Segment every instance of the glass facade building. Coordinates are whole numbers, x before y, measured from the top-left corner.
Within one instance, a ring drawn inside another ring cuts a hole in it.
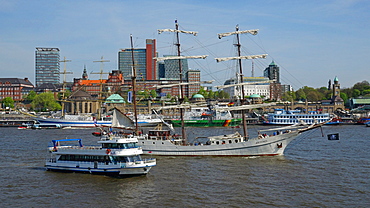
[[[155,59],[153,59],[156,55],[156,43],[154,39],[146,39],[146,48],[134,48],[133,51],[134,60],[137,78],[139,80],[158,80],[157,64]],[[133,68],[132,59],[132,49],[122,49],[118,54],[118,69],[122,72],[124,80],[132,80],[132,66]]]
[[[166,79],[175,79],[179,80],[180,78],[179,60],[164,60],[165,76]],[[181,66],[183,77],[182,75],[183,79],[184,80],[188,78],[186,76],[189,69],[188,68],[188,60],[186,59],[181,59]],[[167,57],[172,56],[174,55],[164,55],[164,57]]]
[[[119,52],[119,56],[118,58],[119,62],[118,66],[120,71],[122,72],[124,80],[131,80],[132,78],[133,73],[132,71],[133,67],[132,58],[132,49],[124,49],[120,51]],[[146,77],[146,49],[133,49],[135,67],[136,71],[137,79],[142,79]]]
[[[60,56],[59,51],[61,51],[57,48],[36,48],[35,55],[35,82],[36,86],[39,86],[45,83],[59,84],[60,82]]]

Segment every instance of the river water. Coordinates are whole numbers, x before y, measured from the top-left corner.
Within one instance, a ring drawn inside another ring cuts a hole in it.
[[[365,207],[370,207],[370,128],[364,126],[350,125],[346,126],[324,126],[323,134],[340,133],[340,141],[330,141],[323,137],[321,130],[316,130],[302,134],[287,147],[284,156],[262,157],[157,157],[157,166],[153,168],[147,176],[120,179],[104,176],[74,173],[61,173],[46,171],[43,166],[47,155],[46,148],[50,140],[64,138],[82,138],[85,144],[95,143],[96,137],[91,136],[92,129],[34,130],[19,130],[15,128],[0,128],[0,185],[1,189],[0,202],[1,207],[213,207]],[[198,128],[189,130],[189,135],[195,132],[203,134],[229,133],[235,129],[221,128]],[[259,126],[251,126],[250,134],[254,134]]]

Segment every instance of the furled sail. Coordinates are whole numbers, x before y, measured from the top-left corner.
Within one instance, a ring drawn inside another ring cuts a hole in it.
[[[152,59],[156,59],[158,61],[169,60],[173,60],[188,59],[204,59],[209,55],[199,55],[195,56],[175,56],[159,57],[155,57]]]
[[[219,33],[218,36],[220,40],[223,36],[224,37],[236,34],[242,34],[249,33],[253,35],[257,35],[259,30],[257,29],[253,29],[255,30],[250,30],[238,31],[223,33]]]
[[[217,62],[232,60],[243,59],[252,59],[263,58],[267,58],[265,57],[269,54],[262,54],[260,55],[243,56],[231,57],[219,58],[215,58]]]
[[[195,36],[196,36],[198,32],[192,31],[174,30],[176,29],[158,29],[158,34],[161,34],[163,32],[173,32],[192,34]]]

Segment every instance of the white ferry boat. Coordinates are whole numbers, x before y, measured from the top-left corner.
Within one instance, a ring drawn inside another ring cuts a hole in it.
[[[48,147],[48,151],[50,152],[50,157],[46,162],[45,166],[47,170],[67,172],[82,172],[86,173],[97,174],[126,177],[147,174],[152,167],[156,165],[156,159],[142,159],[141,155],[143,152],[141,147],[137,146],[138,141],[137,137],[128,136],[124,137],[122,136],[108,135],[104,134],[98,142],[102,146],[83,146],[81,139],[68,139],[52,140],[52,146]],[[72,145],[60,145],[61,142],[74,142],[78,142],[78,145],[70,146]]]
[[[303,113],[299,110],[289,110],[287,111],[283,109],[275,109],[274,113],[271,113],[267,114],[267,120],[263,123],[265,124],[280,125],[292,125],[302,123],[307,124],[311,124],[328,122],[331,118],[329,113],[319,113],[316,111],[310,111],[307,113]]]

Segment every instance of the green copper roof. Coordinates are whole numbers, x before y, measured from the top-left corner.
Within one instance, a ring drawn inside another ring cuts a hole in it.
[[[257,94],[254,94],[250,95],[250,98],[260,98],[261,96]]]
[[[273,60],[270,64],[270,66],[276,66],[275,62]]]
[[[204,98],[204,96],[200,94],[196,94],[191,98]]]
[[[334,81],[338,82],[339,81],[337,77],[336,78],[335,76]]]
[[[125,103],[124,99],[118,94],[113,94],[107,98],[106,101],[108,103]]]

